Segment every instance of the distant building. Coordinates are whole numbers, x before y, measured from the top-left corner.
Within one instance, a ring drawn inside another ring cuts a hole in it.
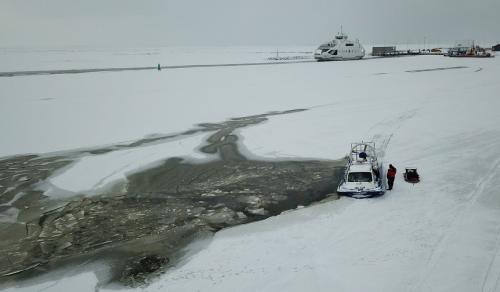
[[[500,51],[500,44],[498,44],[494,46],[492,48],[493,51]]]
[[[386,46],[382,47],[373,47],[372,50],[372,56],[383,56],[396,52],[396,47],[394,46]]]

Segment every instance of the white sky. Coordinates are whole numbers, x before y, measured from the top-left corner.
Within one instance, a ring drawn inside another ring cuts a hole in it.
[[[425,37],[428,42],[446,43],[461,39],[473,39],[492,42],[500,40],[500,0],[494,0],[405,0],[312,0],[308,1],[290,0],[285,1],[267,0],[133,0],[0,0],[0,47],[75,46],[136,46],[195,45],[220,46],[233,45],[241,46],[264,45],[314,45],[329,39],[339,30],[341,24],[351,37],[358,38],[364,43],[422,43]]]

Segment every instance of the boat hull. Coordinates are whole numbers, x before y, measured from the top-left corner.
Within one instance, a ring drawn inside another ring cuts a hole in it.
[[[493,55],[447,55],[448,57],[457,58],[492,58],[495,56]]]
[[[319,62],[324,61],[340,61],[355,60],[359,60],[363,58],[363,56],[351,57],[328,57],[318,56],[316,54],[314,58]]]
[[[381,196],[385,194],[385,191],[380,190],[378,191],[337,191],[337,193],[341,196],[346,196],[358,199],[368,198],[372,198]]]

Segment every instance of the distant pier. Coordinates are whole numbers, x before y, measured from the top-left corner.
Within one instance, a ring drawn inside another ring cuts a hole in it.
[[[391,57],[404,56],[427,55],[446,55],[444,54],[442,49],[431,49],[433,50],[426,49],[422,50],[420,49],[416,50],[414,49],[402,50],[398,50],[397,51],[396,46],[385,46],[381,47],[373,47],[372,50],[372,56],[383,57]]]

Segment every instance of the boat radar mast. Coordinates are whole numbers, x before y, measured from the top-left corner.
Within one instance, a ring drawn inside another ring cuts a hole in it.
[[[341,26],[340,33],[337,34],[335,38],[336,39],[340,40],[344,39],[347,40],[348,36],[343,33],[343,28],[341,24]]]

